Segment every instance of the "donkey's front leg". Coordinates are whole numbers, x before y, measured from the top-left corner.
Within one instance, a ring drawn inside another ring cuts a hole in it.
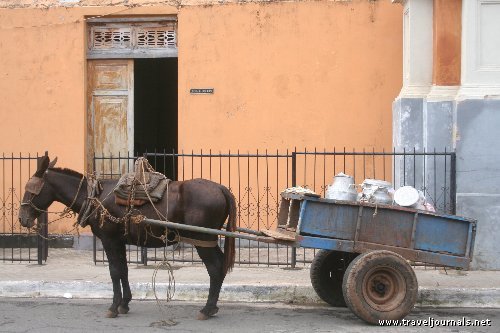
[[[118,252],[119,256],[119,266],[120,264],[119,270],[121,274],[120,277],[121,282],[123,291],[123,297],[121,302],[118,308],[118,312],[121,314],[125,314],[129,312],[129,307],[128,305],[132,298],[128,277],[128,269],[126,253],[126,244],[121,244]]]
[[[111,318],[117,317],[118,313],[118,308],[122,301],[122,296],[120,280],[122,276],[123,267],[127,267],[126,259],[125,255],[125,251],[123,251],[123,255],[121,255],[121,248],[125,249],[125,244],[118,241],[102,240],[103,246],[106,253],[109,265],[109,269],[112,282],[113,286],[113,302],[105,316]]]

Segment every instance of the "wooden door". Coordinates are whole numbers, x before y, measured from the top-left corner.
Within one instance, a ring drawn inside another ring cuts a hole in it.
[[[92,171],[94,153],[98,156],[115,157],[133,155],[134,145],[133,74],[133,60],[89,60],[87,69],[88,93],[87,127],[88,131],[87,147],[87,170]],[[103,176],[119,175],[127,170],[127,161],[109,160],[96,160],[95,170]]]

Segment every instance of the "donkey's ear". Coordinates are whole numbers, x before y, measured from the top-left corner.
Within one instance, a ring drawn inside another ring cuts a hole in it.
[[[40,159],[39,167],[35,173],[36,178],[37,177],[42,178],[44,173],[47,169],[49,167],[50,161],[49,157],[46,155],[42,156]]]
[[[54,160],[51,161],[48,166],[48,169],[50,169],[54,167],[57,161],[57,157],[55,157]]]

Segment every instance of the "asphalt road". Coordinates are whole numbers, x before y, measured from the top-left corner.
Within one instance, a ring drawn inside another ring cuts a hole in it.
[[[325,306],[304,306],[262,303],[221,303],[219,314],[208,321],[199,321],[194,318],[201,307],[202,303],[171,302],[163,307],[164,315],[161,313],[155,301],[132,301],[131,312],[114,319],[103,318],[109,302],[100,300],[0,298],[0,332],[132,332],[136,333],[149,332],[192,332],[196,333],[207,332],[236,332],[240,333],[253,332],[384,332],[500,332],[500,311],[496,309],[415,309],[406,319],[417,322],[427,320],[427,326],[433,321],[453,320],[457,322],[467,320],[490,321],[491,326],[471,327],[460,326],[436,327],[432,329],[428,326],[412,327],[412,326],[388,328],[368,325],[358,319],[347,309],[333,308]],[[173,326],[168,325],[167,320],[175,322]]]

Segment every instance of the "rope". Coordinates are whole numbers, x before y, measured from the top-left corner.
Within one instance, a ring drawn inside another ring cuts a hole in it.
[[[143,182],[142,183],[140,179],[134,178],[137,179],[140,185],[142,185],[149,200],[158,217],[163,220],[167,222],[167,217],[162,214],[156,207],[150,196],[146,186],[145,172],[144,165],[146,164],[147,171],[151,172],[155,172],[155,171],[149,164],[145,158],[141,157],[137,161],[141,170],[140,170],[142,174],[143,178]],[[167,211],[166,215],[168,216],[168,193],[170,180],[167,183],[166,193],[167,195],[166,199],[167,205]],[[132,190],[132,192],[135,196],[135,191]]]
[[[175,280],[172,266],[167,260],[166,256],[164,251],[164,258],[160,263],[156,264],[152,277],[152,287],[156,301],[157,306],[159,311],[163,317],[167,316],[166,308],[166,304],[162,303],[160,299],[157,294],[156,285],[156,280],[159,269],[166,269],[168,274],[168,283],[165,302],[168,302],[172,300],[175,294]],[[160,324],[160,326],[173,326],[178,323],[172,319],[158,321],[156,324]]]
[[[38,236],[45,240],[49,241],[64,237],[65,236],[72,236],[74,231],[75,232],[76,232],[78,238],[80,237],[79,226],[78,224],[74,224],[72,229],[62,234],[61,234],[54,236],[47,236],[49,237],[44,236],[41,232],[43,226],[58,221],[56,220],[45,223],[39,223],[35,226],[31,228],[30,229],[34,231]],[[26,237],[30,236],[26,233]]]
[[[158,309],[163,318],[168,314],[165,309],[166,307],[158,297],[156,289],[156,279],[159,269],[166,269],[168,273],[168,280],[167,293],[165,301],[167,304],[174,297],[175,291],[175,280],[172,267],[168,261],[165,252],[163,254],[163,260],[155,266],[152,278],[152,286]],[[140,158],[136,161],[140,169],[143,179],[137,179],[139,184],[142,185],[150,203],[160,220],[168,221],[168,203],[169,185],[170,181],[167,182],[166,194],[167,210],[165,216],[157,209],[147,190],[146,182],[145,165],[148,172],[156,172],[149,164],[145,158]],[[165,233],[159,237],[153,234],[151,225],[149,225],[149,233],[153,237],[162,240],[167,245],[168,228],[165,228]],[[177,324],[177,322],[171,319],[167,319],[155,323],[156,325],[165,326],[173,326]],[[143,216],[139,216],[131,218],[134,223],[140,223],[146,218]],[[133,182],[132,193],[131,208],[133,208],[133,201],[135,194],[135,182]],[[179,235],[177,230],[175,230],[176,235],[174,240],[179,240]],[[149,234],[146,227],[146,235]]]
[[[78,195],[80,191],[85,178],[86,177],[82,175],[82,177],[79,184],[76,195],[75,196],[73,200],[70,205],[66,207],[63,211],[63,213],[68,212],[71,210],[76,201],[78,197]]]

